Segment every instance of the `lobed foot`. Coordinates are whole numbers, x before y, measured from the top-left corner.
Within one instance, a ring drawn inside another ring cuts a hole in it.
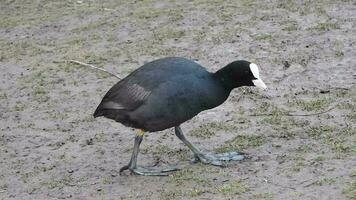
[[[231,161],[240,161],[244,159],[245,157],[242,153],[238,152],[228,152],[219,154],[207,153],[201,153],[195,154],[194,162],[200,161],[206,164],[209,164],[217,166],[224,166],[224,162]]]
[[[152,176],[167,176],[171,173],[168,172],[171,172],[176,171],[181,169],[174,167],[166,169],[161,170],[152,168],[140,167],[141,166],[132,167],[132,168],[128,166],[125,166],[121,168],[120,171],[121,172],[125,170],[129,170],[133,173],[137,175]]]

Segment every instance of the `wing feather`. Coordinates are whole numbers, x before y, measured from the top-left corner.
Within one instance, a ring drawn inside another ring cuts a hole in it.
[[[100,107],[104,109],[113,109],[132,110],[136,109],[138,107],[143,104],[143,103],[148,97],[151,93],[151,92],[147,90],[142,86],[136,83],[134,84],[126,84],[118,85],[122,87],[113,87],[104,97]]]

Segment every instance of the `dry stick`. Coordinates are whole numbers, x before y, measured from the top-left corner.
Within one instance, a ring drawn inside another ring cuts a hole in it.
[[[323,114],[328,112],[336,108],[339,104],[339,103],[326,110],[320,112],[308,114],[296,114],[286,113],[282,113],[283,116],[311,116]],[[265,113],[263,114],[253,114],[248,116],[271,116],[275,114],[271,113]]]
[[[111,72],[101,68],[94,66],[93,65],[82,62],[75,60],[66,60],[66,62],[69,62],[77,64],[88,67],[92,67],[91,68],[105,72],[111,75],[117,77],[115,78],[121,79],[121,77]]]

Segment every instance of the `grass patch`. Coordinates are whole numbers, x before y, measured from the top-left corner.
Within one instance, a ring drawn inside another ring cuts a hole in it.
[[[232,125],[229,125],[224,122],[209,122],[211,123],[206,123],[208,124],[201,125],[197,128],[190,131],[190,135],[194,136],[195,137],[202,138],[207,139],[205,138],[210,138],[215,135],[217,131],[230,131],[235,129],[236,127]]]
[[[47,102],[49,100],[48,91],[46,87],[39,86],[35,86],[33,90],[32,95],[35,101],[40,102]]]
[[[352,171],[350,174],[350,177],[356,177],[356,171]]]
[[[235,136],[233,139],[226,141],[224,145],[215,149],[216,152],[221,153],[231,151],[242,151],[248,148],[252,148],[257,147],[262,145],[266,142],[266,138],[264,136],[258,135],[237,135],[239,136]]]
[[[339,29],[340,28],[339,24],[335,23],[325,22],[327,23],[320,23],[312,27],[307,28],[308,31],[328,31],[336,29]]]
[[[187,191],[179,190],[167,191],[160,193],[160,200],[168,200],[181,199],[185,199],[188,197],[197,197],[201,195],[206,192],[207,192],[205,189],[195,188],[192,189]]]
[[[336,153],[340,153],[343,154],[347,153],[351,151],[351,147],[347,144],[345,143],[345,139],[341,138],[335,138],[332,136],[330,137],[328,137],[324,142],[329,145],[332,150]]]
[[[14,110],[20,112],[25,110],[26,106],[25,104],[19,101],[17,101],[15,107],[14,105]]]
[[[0,91],[0,100],[6,100],[8,97],[6,91],[1,91],[1,88]]]
[[[210,185],[212,181],[201,175],[205,174],[200,171],[199,172],[195,171],[193,171],[193,169],[186,168],[188,169],[183,169],[177,172],[170,175],[169,178],[169,182],[174,183],[178,185],[185,183],[183,182],[191,181],[195,182],[198,185]]]
[[[356,200],[356,181],[352,181],[352,182],[347,184],[345,188],[343,190],[343,195],[344,193],[346,197],[351,200]]]
[[[149,9],[137,9],[132,12],[133,19],[134,18],[136,18],[147,21],[148,20],[153,20],[153,19],[158,17],[167,13],[169,11],[162,9],[157,9],[151,8]]]
[[[321,162],[327,159],[323,156],[318,156],[314,158],[313,157],[313,162]]]
[[[231,183],[226,183],[219,187],[217,189],[218,192],[223,194],[225,196],[241,195],[242,194],[250,190],[249,189],[241,180],[236,180],[238,181],[229,182]]]
[[[265,192],[267,193],[262,193],[254,195],[255,200],[256,199],[267,200],[273,200],[273,193],[269,192]]]
[[[291,168],[292,171],[296,172],[300,172],[305,166],[305,162],[300,160],[298,161],[296,161]]]
[[[344,52],[339,50],[335,52],[335,56],[340,58],[343,57],[344,57]]]
[[[319,139],[323,136],[322,135],[333,133],[336,129],[336,127],[328,126],[318,126],[314,127],[310,127],[308,131],[307,129],[307,135],[312,138],[315,139]]]
[[[39,45],[35,41],[31,39],[26,39],[28,40],[7,41],[4,40],[0,41],[0,61],[8,61],[13,59],[14,60],[19,61],[24,59],[24,57],[32,57],[47,52],[45,48],[43,46]]]
[[[328,108],[329,104],[330,106],[330,102],[328,99],[322,98],[324,99],[308,100],[300,100],[300,99],[290,102],[289,103],[290,106],[295,106],[300,108],[301,110],[306,111],[319,111]]]
[[[113,26],[113,27],[117,25],[117,23],[112,21],[109,23],[108,21],[110,20],[107,18],[102,18],[104,19],[99,19],[99,20],[87,23],[88,24],[81,25],[77,27],[72,30],[74,32],[81,32],[93,30],[99,30],[103,27],[108,25]]]
[[[327,185],[331,185],[335,183],[336,181],[335,179],[329,178],[325,178],[320,180],[319,180],[312,183],[312,185],[319,186]]]
[[[313,139],[318,140],[325,144],[329,145],[332,151],[338,154],[345,154],[353,152],[356,152],[356,147],[350,141],[349,137],[355,135],[355,131],[350,127],[339,129],[337,127],[329,126],[318,126],[314,127],[311,127],[306,131],[308,136]]]
[[[179,39],[185,35],[185,32],[181,30],[177,31],[172,31],[173,28],[165,28],[167,29],[163,29],[157,30],[153,32],[154,36],[154,39],[157,41],[162,42],[167,40],[172,39],[178,40]]]
[[[165,145],[159,144],[153,151],[152,153],[155,158],[159,158],[163,155],[168,155],[168,157],[171,157],[178,158],[178,160],[183,161],[187,160],[189,158],[189,154],[190,150],[188,148],[176,150],[170,148],[169,146]],[[141,149],[142,153],[147,153],[148,151],[149,150]]]
[[[160,193],[160,198],[158,199],[163,200],[170,200],[181,199],[185,196],[182,190],[175,190],[171,191],[168,191]]]
[[[295,150],[299,153],[307,153],[312,151],[312,146],[308,145],[301,145]]]
[[[254,36],[254,39],[258,41],[264,40],[268,40],[272,39],[272,36],[269,34],[261,34],[263,35],[258,35]]]
[[[286,139],[292,139],[295,137],[295,133],[294,133],[292,128],[297,127],[303,126],[307,123],[309,122],[301,120],[296,120],[295,118],[288,116],[290,117],[288,117],[283,114],[288,112],[287,111],[281,108],[279,108],[269,103],[262,103],[259,108],[255,110],[259,112],[257,113],[256,111],[256,115],[267,113],[270,115],[263,117],[263,119],[258,123],[262,123],[264,125],[270,125],[270,126],[273,130],[273,137],[281,138]]]
[[[225,43],[232,43],[233,41],[237,39],[236,33],[242,31],[235,27],[226,27],[226,28],[219,32],[215,33],[210,33],[213,44],[218,45]],[[209,33],[204,33],[207,35],[209,35]]]
[[[295,24],[289,24],[289,25],[282,29],[282,30],[290,32],[297,31],[298,30],[298,26]]]
[[[285,112],[284,110],[273,105],[269,103],[265,102],[263,102],[255,111],[256,115],[267,113],[269,113],[269,115],[263,118],[262,123],[266,123],[272,125],[280,125],[284,123],[283,114]]]
[[[31,129],[35,128],[35,124],[33,123],[22,123],[18,125],[17,124],[17,128],[24,129]]]
[[[66,176],[56,177],[51,177],[49,180],[41,182],[41,185],[47,187],[48,189],[52,189],[57,188],[61,189],[66,186],[69,185],[73,185],[74,181],[75,180],[71,177],[67,175]]]
[[[102,178],[101,182],[104,184],[112,184],[113,182],[113,178],[111,177],[106,177]]]

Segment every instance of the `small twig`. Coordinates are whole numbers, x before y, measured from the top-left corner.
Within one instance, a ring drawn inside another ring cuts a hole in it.
[[[66,60],[66,62],[69,62],[84,66],[93,68],[94,69],[102,71],[107,73],[111,75],[117,77],[115,78],[121,79],[121,77],[107,70],[97,67],[93,65],[82,62],[75,60]]]
[[[280,114],[283,116],[311,116],[323,114],[328,112],[336,108],[339,104],[337,104],[328,109],[320,112],[308,114],[291,114],[290,112],[282,113]],[[263,113],[261,114],[252,114],[248,116],[271,116],[276,114],[272,113]]]

